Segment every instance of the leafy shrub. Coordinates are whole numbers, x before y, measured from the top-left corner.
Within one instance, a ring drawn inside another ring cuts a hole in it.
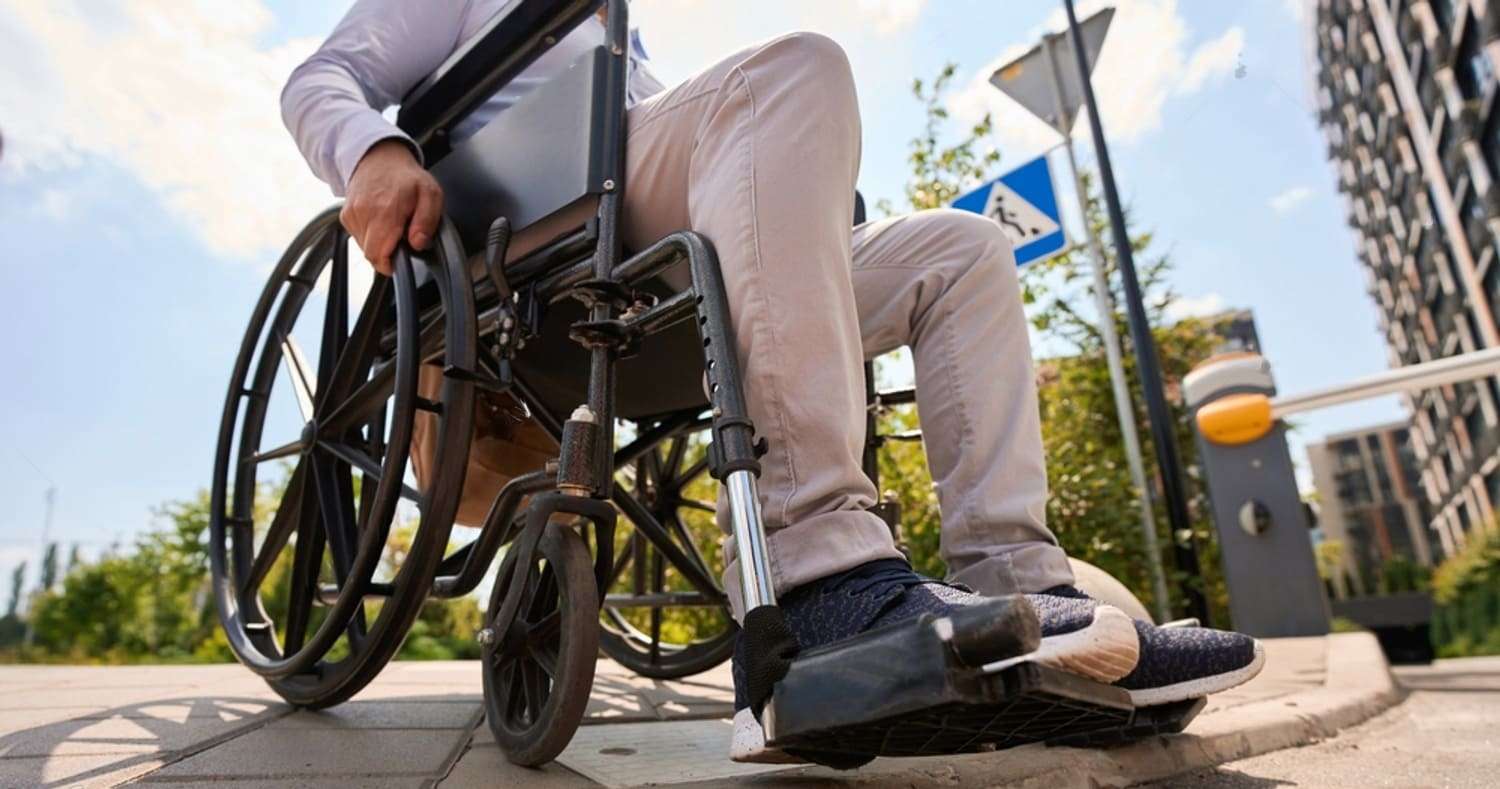
[[[1439,657],[1449,657],[1500,654],[1500,529],[1492,527],[1487,530],[1471,532],[1468,544],[1438,567],[1431,578],[1435,607],[1432,635]]]

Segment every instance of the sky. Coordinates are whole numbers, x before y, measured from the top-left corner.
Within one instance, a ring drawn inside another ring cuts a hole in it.
[[[46,489],[58,489],[51,538],[92,555],[150,525],[161,503],[191,496],[207,484],[228,373],[253,302],[280,247],[332,197],[304,166],[280,123],[276,97],[286,76],[350,5],[344,0],[0,0],[0,236],[6,240],[0,271],[0,573],[39,554]],[[1116,175],[1138,229],[1149,229],[1177,262],[1172,281],[1182,315],[1249,307],[1282,392],[1303,391],[1386,369],[1387,357],[1311,107],[1305,23],[1298,0],[1118,0],[1116,20],[1094,75]],[[1001,172],[1055,147],[1060,138],[986,84],[991,71],[1064,23],[1058,0],[634,0],[631,11],[659,77],[671,85],[740,47],[795,29],[817,30],[842,43],[854,67],[865,125],[861,189],[869,200],[902,197],[907,143],[923,122],[909,83],[956,62],[960,71],[946,103],[958,122],[994,113]],[[1299,417],[1292,439],[1294,459],[1304,462],[1303,444],[1332,432],[1403,417],[1399,403],[1388,398]],[[1075,135],[1085,167],[1093,160],[1084,123]],[[1079,1],[1083,15],[1103,5]]]

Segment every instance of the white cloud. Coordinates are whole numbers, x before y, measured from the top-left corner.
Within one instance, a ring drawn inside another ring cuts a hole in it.
[[[1244,46],[1244,32],[1235,26],[1192,49],[1188,47],[1189,30],[1179,13],[1176,0],[1119,0],[1106,43],[1094,68],[1094,85],[1110,139],[1130,143],[1161,127],[1164,106],[1171,97],[1190,95],[1232,71]],[[1051,13],[1040,27],[1026,33],[1020,41],[974,72],[966,86],[950,97],[950,110],[961,120],[971,123],[989,111],[995,119],[997,136],[1009,154],[1034,153],[1057,142],[1057,133],[989,85],[988,78],[997,68],[1024,52],[1045,33],[1066,30],[1066,17],[1060,9]],[[1085,18],[1105,6],[1104,0],[1090,0],[1079,5],[1079,18]]]
[[[1195,297],[1179,297],[1172,302],[1166,311],[1166,317],[1173,322],[1192,317],[1205,317],[1215,315],[1223,312],[1227,309],[1224,297],[1220,293],[1213,292]]]
[[[1313,194],[1313,190],[1306,186],[1294,186],[1272,197],[1267,203],[1277,215],[1284,215],[1290,212],[1310,198]]]
[[[872,21],[877,31],[886,34],[896,33],[909,27],[917,20],[928,0],[857,0],[857,9]]]
[[[76,167],[98,160],[123,168],[159,195],[174,217],[195,229],[207,245],[230,256],[261,260],[276,252],[312,214],[333,200],[326,188],[312,177],[280,123],[278,96],[286,75],[318,44],[311,38],[269,46],[262,39],[274,17],[264,1],[210,2],[203,0],[46,0],[0,0],[0,118],[4,122],[5,152],[0,178],[11,183],[26,173]],[[637,0],[632,17],[665,54],[669,43],[671,64],[658,70],[669,82],[750,43],[791,28],[823,31],[846,45],[859,74],[891,84],[904,84],[910,73],[906,46],[899,35],[918,20],[928,0],[768,0],[759,4],[723,4],[706,0]]]
[[[76,167],[98,158],[125,169],[160,195],[173,216],[195,229],[209,247],[235,257],[256,258],[280,247],[319,208],[333,200],[325,188],[311,177],[279,121],[278,94],[285,76],[317,43],[304,39],[269,48],[257,40],[273,19],[260,0],[218,4],[181,0],[134,0],[109,6],[65,0],[0,0],[0,117],[7,120],[5,169],[21,172]]]
[[[1228,30],[1218,38],[1203,44],[1194,52],[1181,79],[1180,92],[1191,93],[1198,91],[1206,82],[1233,70],[1244,48],[1244,35],[1241,28],[1235,27]]]

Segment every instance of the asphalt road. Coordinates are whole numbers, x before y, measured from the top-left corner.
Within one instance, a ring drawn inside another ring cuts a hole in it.
[[[1441,661],[1426,667],[1396,667],[1394,673],[1410,695],[1400,704],[1379,717],[1315,745],[1281,751],[1222,765],[1218,768],[1180,776],[1149,786],[1230,789],[1259,789],[1263,787],[1500,787],[1500,656]]]

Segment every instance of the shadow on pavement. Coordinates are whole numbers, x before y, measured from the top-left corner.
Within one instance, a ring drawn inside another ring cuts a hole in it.
[[[207,748],[291,711],[289,706],[264,699],[227,697],[186,697],[149,701],[102,710],[93,710],[79,716],[19,730],[0,736],[0,783],[9,786],[68,786],[82,784],[110,775],[143,772],[158,765]]]

